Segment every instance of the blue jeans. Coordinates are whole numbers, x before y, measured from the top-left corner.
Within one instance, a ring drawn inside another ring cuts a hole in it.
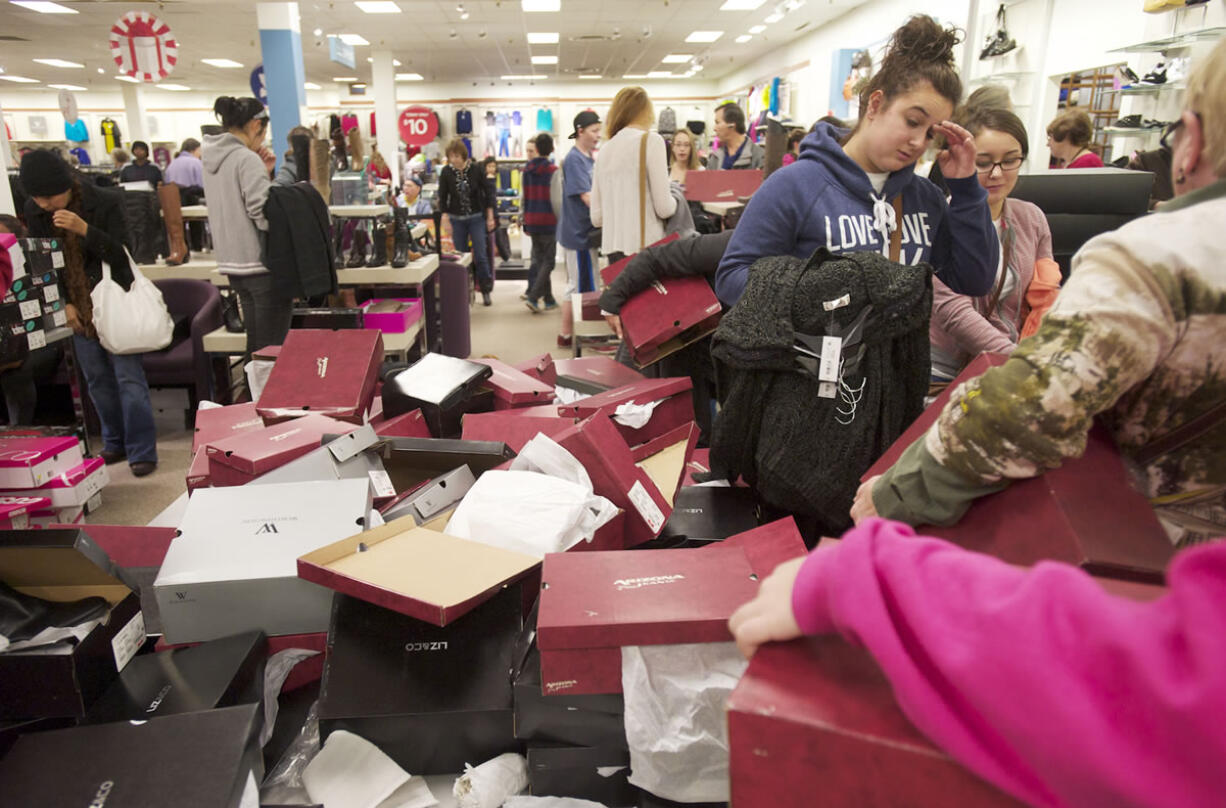
[[[461,253],[471,248],[475,273],[480,292],[488,292],[492,290],[493,284],[489,261],[488,240],[485,215],[481,213],[465,216],[449,215],[455,249]]]
[[[86,380],[90,397],[99,416],[101,424],[104,450],[114,452],[125,452],[129,463],[146,462],[157,462],[156,431],[149,391],[144,373],[141,354],[113,355],[106,351],[97,340],[73,335],[75,353]]]

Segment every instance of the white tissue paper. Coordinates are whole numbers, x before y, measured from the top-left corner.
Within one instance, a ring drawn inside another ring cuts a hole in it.
[[[538,435],[526,444],[507,471],[491,470],[481,476],[460,503],[445,529],[447,534],[542,558],[547,553],[564,551],[582,541],[591,541],[595,531],[615,517],[618,509],[612,502],[594,493],[587,471],[571,454],[547,436]]]
[[[258,402],[267,381],[271,373],[274,364],[273,360],[259,360],[253,359],[247,363],[244,370],[253,402]]]
[[[359,736],[339,729],[330,735],[318,754],[303,771],[302,782],[311,800],[331,808],[375,808],[410,779],[410,775],[374,745]]]
[[[632,429],[641,429],[649,422],[655,409],[663,400],[663,399],[645,404],[638,404],[631,402],[624,403],[617,406],[614,412],[613,420],[617,423]]]
[[[606,808],[604,804],[579,798],[520,796],[511,798],[503,804],[503,808]]]
[[[404,784],[378,805],[378,808],[430,808],[439,804],[429,788],[425,778],[420,776],[413,776]]]
[[[453,789],[458,808],[499,808],[511,797],[525,790],[528,785],[528,771],[526,757],[513,753],[505,753],[476,767],[467,764],[465,773],[456,780]]]
[[[224,405],[208,400],[201,400],[197,406],[198,410],[204,410],[220,408]]]
[[[630,782],[660,797],[681,802],[727,802],[730,798],[725,712],[725,701],[748,665],[733,643],[703,643],[697,644],[622,647],[622,677],[625,705],[625,726],[631,762]]]
[[[580,392],[571,388],[559,386],[555,386],[554,391],[555,395],[553,403],[559,404],[568,405],[589,397],[589,395]]]

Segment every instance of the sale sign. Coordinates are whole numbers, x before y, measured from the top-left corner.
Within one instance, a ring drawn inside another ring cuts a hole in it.
[[[398,125],[401,137],[405,144],[412,146],[423,146],[434,140],[439,135],[439,124],[437,116],[430,108],[422,106],[412,106],[405,109],[399,116]]]

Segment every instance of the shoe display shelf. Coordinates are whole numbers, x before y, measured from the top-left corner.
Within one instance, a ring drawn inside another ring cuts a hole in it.
[[[1190,48],[1202,42],[1214,41],[1226,34],[1226,26],[1217,26],[1173,35],[1144,42],[1129,45],[1109,50],[1110,53],[1150,53],[1172,51]]]

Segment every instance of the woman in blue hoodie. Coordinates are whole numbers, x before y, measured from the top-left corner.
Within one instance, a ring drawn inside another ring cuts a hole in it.
[[[901,263],[929,262],[944,283],[959,293],[975,296],[989,294],[998,263],[999,245],[983,188],[979,184],[975,169],[976,148],[971,134],[949,120],[963,90],[954,63],[953,48],[960,42],[956,30],[944,29],[929,16],[915,15],[896,32],[880,68],[860,95],[860,121],[851,133],[824,122],[803,140],[799,158],[788,170],[773,173],[752,198],[738,224],[715,278],[716,295],[727,305],[734,305],[744,292],[750,267],[761,257],[784,255],[806,258],[823,246],[836,254],[873,250],[888,254],[890,234],[901,225]],[[937,156],[952,197],[949,203],[930,181],[914,174],[914,164],[937,134],[945,136],[949,146]],[[902,222],[896,222],[894,200],[901,196]]]

